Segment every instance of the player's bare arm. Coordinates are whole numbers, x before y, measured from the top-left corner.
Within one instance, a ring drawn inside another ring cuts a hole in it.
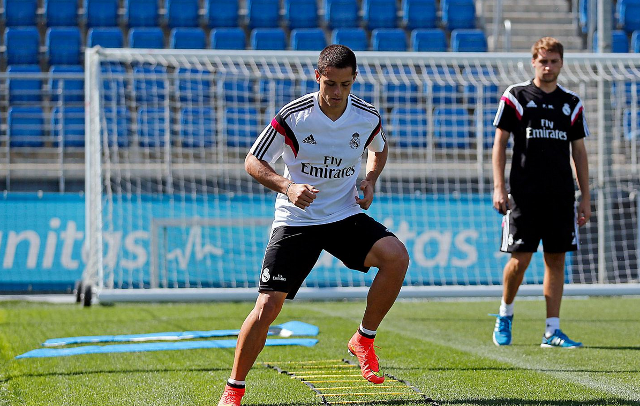
[[[286,195],[291,202],[297,207],[304,209],[310,205],[316,197],[316,193],[320,191],[313,186],[306,184],[297,184],[277,173],[269,163],[254,156],[250,152],[245,159],[245,169],[247,173],[267,188]]]
[[[493,201],[493,206],[500,214],[506,214],[508,201],[508,196],[505,183],[506,151],[508,141],[511,133],[497,127],[492,153],[492,159],[494,186]]]
[[[589,179],[588,159],[584,139],[581,139],[572,141],[571,148],[576,171],[576,180],[581,193],[581,198],[578,207],[578,225],[583,226],[588,222],[591,215],[591,205],[589,185],[588,181]]]
[[[356,201],[362,209],[366,210],[372,205],[376,182],[386,163],[388,155],[388,146],[386,143],[382,152],[378,152],[368,151],[368,155],[366,167],[366,175],[360,184],[360,189],[363,193],[363,197],[356,196]]]

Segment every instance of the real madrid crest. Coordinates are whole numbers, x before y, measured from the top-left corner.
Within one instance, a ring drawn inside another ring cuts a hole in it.
[[[358,134],[357,132],[352,135],[352,138],[350,142],[350,146],[352,149],[356,149],[358,148],[360,144],[359,133]]]
[[[566,116],[570,115],[571,111],[570,107],[568,103],[565,103],[563,107],[562,106],[562,111]]]

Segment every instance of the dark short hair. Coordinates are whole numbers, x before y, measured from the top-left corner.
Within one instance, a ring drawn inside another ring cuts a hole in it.
[[[317,69],[320,74],[324,76],[327,68],[332,67],[340,69],[350,67],[353,69],[353,73],[355,74],[357,69],[357,64],[355,55],[351,49],[343,45],[334,44],[326,47],[320,53],[318,60]]]
[[[563,59],[563,45],[556,39],[552,37],[543,37],[536,42],[532,47],[532,55],[533,59],[537,59],[540,50],[543,49],[549,52],[557,52],[560,56],[561,59]]]

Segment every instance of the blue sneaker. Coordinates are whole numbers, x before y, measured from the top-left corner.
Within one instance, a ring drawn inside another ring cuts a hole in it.
[[[546,337],[546,335],[543,335],[541,347],[546,348],[556,348],[554,347],[563,348],[579,348],[583,346],[582,342],[577,342],[572,340],[559,329],[556,329],[554,333],[550,337]]]
[[[512,336],[512,327],[513,315],[509,316],[500,316],[496,314],[492,314],[490,315],[496,317],[496,321],[493,333],[493,341],[496,346],[505,346],[511,344]]]

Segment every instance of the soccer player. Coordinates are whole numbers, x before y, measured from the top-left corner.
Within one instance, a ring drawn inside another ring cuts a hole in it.
[[[581,347],[582,343],[570,339],[560,328],[559,316],[564,280],[565,254],[578,248],[578,226],[585,225],[591,216],[587,152],[583,140],[589,133],[580,97],[557,83],[563,63],[563,45],[554,38],[546,37],[537,41],[532,47],[532,63],[536,76],[531,80],[508,87],[502,96],[494,122],[497,129],[493,148],[494,208],[503,214],[501,251],[512,253],[504,269],[503,282],[503,295],[493,334],[493,342],[499,346],[511,344],[514,301],[525,272],[541,240],[543,245],[545,270],[543,290],[546,301],[546,328],[540,347],[553,347],[572,348]],[[511,133],[513,136],[513,153],[509,181],[510,195],[505,186],[506,147]],[[576,208],[571,156],[574,162],[577,182],[582,198]]]
[[[245,167],[248,173],[263,185],[279,193],[275,205],[275,216],[260,275],[259,294],[254,308],[244,321],[238,338],[232,371],[218,406],[238,406],[245,391],[245,378],[264,346],[270,324],[276,319],[286,299],[292,300],[324,249],[339,259],[348,267],[364,273],[373,267],[379,268],[370,288],[362,322],[347,344],[348,350],[358,358],[363,378],[375,384],[384,382],[373,346],[376,330],[398,295],[408,267],[409,257],[405,247],[387,228],[364,213],[373,202],[375,185],[388,157],[388,149],[379,114],[373,106],[349,93],[357,74],[356,57],[350,49],[341,45],[330,45],[320,52],[315,75],[320,91],[303,96],[284,106],[257,138],[245,160]],[[364,151],[367,151],[366,175],[359,185],[361,197],[356,184]],[[271,166],[279,157],[285,162],[284,176],[279,175]]]

